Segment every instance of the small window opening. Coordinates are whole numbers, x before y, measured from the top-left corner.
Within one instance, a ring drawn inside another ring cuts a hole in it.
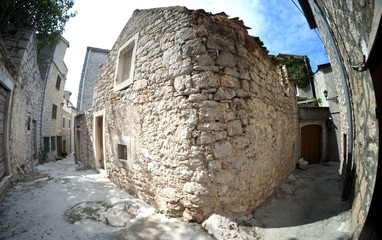
[[[126,145],[118,144],[118,159],[128,160],[127,159],[127,147]]]

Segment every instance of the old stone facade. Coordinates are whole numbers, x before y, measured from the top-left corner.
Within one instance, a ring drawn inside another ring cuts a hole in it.
[[[316,72],[314,76],[314,83],[316,94],[318,98],[322,99],[321,107],[329,107],[329,116],[326,123],[328,130],[328,147],[326,157],[327,161],[340,161],[340,157],[342,153],[341,130],[341,120],[337,88],[336,80],[335,80],[331,66],[329,63],[319,65]],[[325,90],[327,95],[325,97]]]
[[[201,222],[213,212],[232,217],[239,217],[250,212],[270,195],[279,182],[295,168],[296,127],[296,106],[293,87],[289,85],[285,73],[273,57],[269,55],[259,39],[248,35],[245,27],[240,20],[227,18],[224,13],[212,15],[201,10],[195,11],[180,7],[136,10],[121,33],[109,55],[95,88],[94,110],[76,117],[77,138],[79,142],[81,162],[105,170],[112,181],[162,210]],[[89,149],[88,140],[92,141],[94,149]]]
[[[16,33],[11,35],[0,36],[0,63],[0,88],[1,92],[0,101],[0,122],[1,126],[0,137],[0,159],[0,173],[1,188],[5,187],[5,182],[11,175],[15,180],[19,175],[30,171],[34,159],[37,159],[40,135],[39,134],[41,119],[41,112],[44,82],[41,78],[38,66],[35,34],[33,30],[20,30]]]
[[[83,112],[90,109],[93,105],[94,92],[94,88],[96,81],[100,75],[103,64],[105,63],[109,52],[109,50],[96,48],[92,47],[87,47],[87,49],[85,57],[79,86],[77,104],[77,108],[78,112]]]
[[[69,91],[64,91],[64,96],[61,104],[62,106],[62,121],[61,125],[62,129],[61,133],[62,137],[61,145],[61,153],[64,155],[72,153],[75,151],[75,147],[74,132],[75,127],[74,126],[74,122],[77,111],[70,100],[70,96],[73,94]]]
[[[61,41],[54,47],[49,49],[43,49],[39,57],[40,67],[42,73],[42,77],[45,81],[43,106],[42,113],[42,117],[44,120],[42,124],[41,129],[43,151],[48,154],[50,160],[52,160],[61,154],[62,148],[62,123],[63,107],[64,89],[66,81],[66,76],[68,70],[63,60],[65,55],[66,50],[69,46],[68,41],[61,37]]]
[[[377,180],[379,134],[376,110],[377,104],[375,96],[380,95],[378,85],[373,85],[373,74],[381,70],[374,66],[380,62],[381,50],[376,46],[380,45],[382,39],[377,37],[377,33],[381,28],[380,24],[382,5],[380,1],[316,1],[310,0],[308,1],[300,1],[311,28],[318,27],[328,53],[335,78],[339,80],[338,84],[339,94],[339,102],[341,114],[341,123],[343,136],[341,140],[345,147],[342,159],[345,163],[343,173],[345,181],[343,198],[353,200],[352,213],[352,229],[354,239],[373,239],[366,236],[368,231],[378,230],[375,224],[372,228],[365,219],[372,217],[377,215],[375,206],[380,204],[380,192],[381,186]],[[366,224],[362,235],[361,233],[365,222]],[[374,239],[379,238],[377,232]]]

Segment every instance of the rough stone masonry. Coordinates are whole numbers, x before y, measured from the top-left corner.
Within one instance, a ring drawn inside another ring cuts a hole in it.
[[[202,221],[213,213],[217,213],[234,218],[250,213],[269,196],[282,179],[294,169],[296,160],[295,151],[297,128],[294,88],[289,85],[286,74],[273,57],[268,55],[259,38],[249,36],[243,22],[237,19],[229,19],[225,13],[211,14],[201,10],[189,10],[183,7],[170,7],[145,10],[136,10],[122,31],[110,53],[95,87],[95,106],[81,118],[86,124],[81,124],[81,143],[91,139],[98,143],[97,135],[103,139],[103,151],[94,151],[102,153],[108,175],[113,181],[161,210],[191,220]],[[121,50],[134,36],[138,36],[132,58],[133,70],[132,83],[122,88],[117,88],[116,74],[121,63]],[[104,118],[103,134],[93,135],[93,129],[101,126],[93,126],[94,120],[100,114]],[[87,158],[87,164],[94,166],[95,159]],[[81,156],[93,156],[93,153],[80,152]],[[80,151],[90,151],[84,147]]]

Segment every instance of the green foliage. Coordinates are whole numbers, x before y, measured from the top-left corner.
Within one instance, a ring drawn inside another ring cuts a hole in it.
[[[312,106],[318,107],[322,105],[322,99],[320,98],[315,99],[312,103],[314,105]]]
[[[63,32],[66,23],[70,18],[75,16],[77,12],[70,12],[70,10],[74,4],[74,0],[1,0],[0,7],[0,32],[5,33],[9,33],[11,34],[19,29],[26,28],[34,28],[36,31],[38,48],[47,47],[51,47],[57,44],[60,40],[60,36]]]
[[[291,83],[298,86],[299,87],[304,88],[308,84],[310,79],[313,78],[313,73],[311,69],[309,58],[307,56],[303,56],[289,55],[281,54],[277,56],[278,61],[282,64],[286,66],[288,72],[288,76]]]
[[[309,98],[305,97],[297,96],[296,99],[297,97],[297,102],[299,102],[309,100]]]
[[[67,154],[68,155],[66,151],[61,151],[61,156],[65,158],[66,156],[67,158]]]

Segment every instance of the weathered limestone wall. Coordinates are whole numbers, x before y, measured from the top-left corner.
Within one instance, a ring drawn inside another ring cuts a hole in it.
[[[349,90],[350,95],[353,124],[352,128],[354,135],[352,158],[354,163],[355,175],[354,200],[352,210],[352,220],[354,232],[354,239],[357,239],[362,229],[371,202],[376,175],[378,159],[378,126],[375,111],[376,106],[373,87],[371,77],[369,71],[359,72],[354,70],[351,66],[363,61],[363,55],[366,53],[361,50],[368,48],[369,41],[372,24],[374,7],[374,1],[326,1],[318,0],[317,5],[310,1],[320,33],[323,38],[330,60],[334,74],[337,79],[341,79],[341,69],[343,69]],[[342,132],[347,133],[347,113],[345,103],[345,93],[342,86],[342,90],[339,94],[341,113]],[[332,30],[335,46],[330,38],[327,26]],[[338,61],[339,59],[344,63]]]
[[[96,169],[95,163],[94,150],[93,141],[94,139],[92,135],[93,133],[93,115],[90,113],[85,114],[80,114],[75,117],[75,131],[76,147],[75,156],[77,161],[78,161],[86,168]]]
[[[77,104],[77,108],[78,112],[83,112],[88,110],[93,107],[93,96],[95,83],[99,76],[101,71],[102,67],[106,60],[109,52],[109,50],[102,49],[90,47],[87,47],[86,55],[84,61],[78,93]]]
[[[2,36],[0,36],[0,113],[0,179],[0,198],[2,197],[9,184],[11,183],[11,178],[12,174],[10,166],[10,150],[9,142],[7,141],[9,138],[9,128],[11,111],[12,95],[17,77],[17,72],[15,66],[10,58],[5,45],[3,41]]]
[[[12,172],[16,176],[24,173],[30,170],[33,160],[37,158],[37,154],[39,146],[39,137],[41,116],[41,112],[43,93],[43,81],[41,78],[37,62],[37,54],[35,34],[33,30],[21,30],[11,36],[3,36],[8,53],[15,65],[18,73],[18,77],[15,83],[15,89],[13,93],[11,114],[9,143],[10,149],[10,156]]]
[[[294,149],[296,144],[296,109],[295,98],[286,78],[281,76],[279,67],[274,58],[268,55],[259,39],[248,36],[243,24],[238,20],[228,20],[225,14],[211,15],[202,11],[193,11],[180,7],[135,11],[110,52],[97,85],[94,112],[105,110],[104,151],[109,178],[141,198],[168,212],[201,222],[213,212],[233,217],[238,217],[249,213],[270,195],[279,182],[294,169],[295,163]],[[114,91],[114,79],[119,48],[138,32],[138,37],[133,84],[120,91]],[[87,116],[87,130],[92,122]],[[126,157],[121,149],[125,146]]]

